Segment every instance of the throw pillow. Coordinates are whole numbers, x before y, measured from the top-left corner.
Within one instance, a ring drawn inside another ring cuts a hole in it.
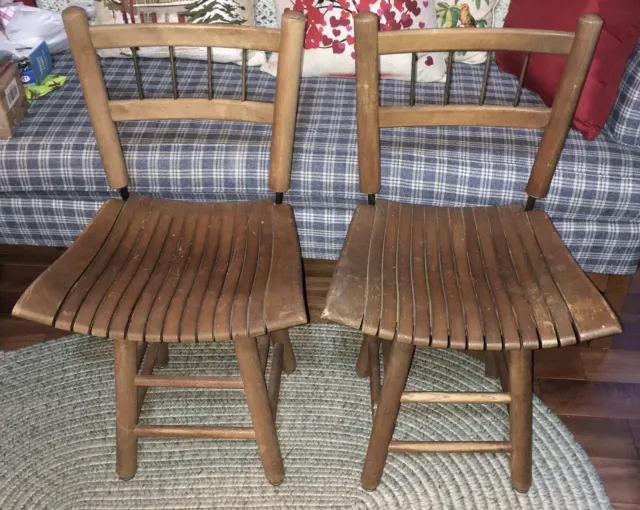
[[[436,8],[438,27],[443,28],[489,28],[493,26],[493,11],[499,0],[441,0],[437,2]],[[486,52],[462,51],[457,51],[454,56],[456,62],[464,62],[470,64],[478,64],[486,61]]]
[[[244,25],[254,25],[253,4],[251,0],[96,0],[95,25],[134,23],[222,23]],[[212,57],[215,62],[230,63],[241,63],[242,50],[230,48],[213,48]],[[206,47],[175,47],[175,57],[203,60],[207,58]],[[167,47],[140,48],[138,52],[139,56],[154,58],[168,58],[169,52]],[[98,49],[98,54],[103,57],[131,57],[130,48]],[[249,65],[261,65],[267,60],[263,51],[249,51],[247,61]]]
[[[278,19],[287,11],[293,9],[303,12],[307,19],[302,76],[355,76],[354,17],[360,12],[376,12],[380,18],[380,30],[436,28],[435,6],[433,0],[274,0]],[[442,53],[425,53],[418,56],[416,79],[420,81],[438,81],[442,79],[446,69]],[[400,79],[410,79],[411,67],[411,55],[407,54],[383,55],[380,59],[380,70],[382,76]],[[273,54],[261,69],[275,76],[277,69],[277,55]]]
[[[574,31],[577,20],[582,14],[594,13],[603,18],[604,23],[595,53],[573,121],[573,126],[584,134],[588,140],[594,140],[605,124],[615,101],[627,61],[640,37],[640,12],[636,0],[552,0],[513,0],[505,22],[505,28],[523,28]],[[538,94],[549,107],[557,89],[566,58],[561,56],[532,54],[525,78],[525,86]],[[496,57],[499,68],[517,76],[521,73],[524,57],[522,53],[500,52]]]

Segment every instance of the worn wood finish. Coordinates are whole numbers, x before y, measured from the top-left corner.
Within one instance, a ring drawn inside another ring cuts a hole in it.
[[[274,102],[275,114],[273,120],[272,142],[271,147],[269,188],[275,192],[284,192],[289,191],[294,139],[294,131],[297,111],[303,46],[306,20],[302,13],[295,11],[289,11],[283,15],[281,22],[281,36],[276,83],[276,90]]]
[[[137,375],[134,380],[135,386],[148,387],[169,387],[192,388],[227,389],[244,389],[242,381],[239,377],[216,377],[194,376],[167,376]],[[155,347],[163,344],[155,344],[150,347]]]
[[[387,340],[410,341],[417,346],[477,350],[510,350],[558,347],[620,332],[620,325],[609,305],[581,270],[560,239],[546,213],[539,211],[525,212],[522,206],[463,208],[434,208],[378,200],[376,206],[359,206],[354,216],[328,293],[323,317]]]
[[[377,194],[380,189],[379,113],[379,96],[378,83],[379,77],[378,54],[378,17],[372,13],[364,12],[356,16],[355,25],[356,95],[356,106],[358,137],[358,159],[360,187],[361,192],[368,194]]]
[[[429,29],[427,30],[415,30],[411,32],[381,32],[377,35],[379,54],[415,53],[425,52],[478,51],[511,51],[522,52],[533,51],[541,53],[568,55],[571,51],[574,38],[574,34],[570,32],[563,32],[542,30],[504,29],[485,29],[481,35],[471,32],[453,33],[445,29]]]
[[[120,478],[127,480],[132,478],[135,474],[137,469],[137,441],[135,431],[137,420],[137,391],[134,381],[137,369],[137,347],[135,343],[124,340],[116,340],[114,344],[115,364],[115,390],[116,412],[116,456],[117,472]]]
[[[284,469],[274,421],[271,410],[268,394],[255,339],[251,338],[234,339],[236,354],[251,416],[255,436],[266,476],[270,483],[277,485],[281,483],[284,477]]]
[[[511,403],[511,397],[509,393],[494,393],[478,392],[474,393],[460,392],[455,393],[445,392],[404,392],[401,397],[401,403],[460,403],[505,404]]]
[[[362,484],[365,489],[370,490],[376,489],[380,481],[388,453],[389,446],[400,406],[400,401],[406,382],[414,350],[414,345],[398,342],[393,342],[388,371],[384,378],[379,404],[376,411],[362,474]]]
[[[288,205],[274,205],[268,201],[244,202],[237,205],[186,203],[133,196],[125,204],[108,201],[81,237],[53,266],[37,279],[16,305],[14,315],[38,320],[71,331],[103,335],[137,341],[172,342],[183,341],[209,341],[248,336],[254,330],[275,331],[285,346],[285,366],[288,372],[295,368],[295,360],[286,333],[279,330],[306,322],[300,256],[292,210]],[[46,295],[57,296],[57,310],[41,298]],[[103,239],[96,252],[93,244],[86,255],[88,242]],[[57,286],[65,273],[73,281]],[[260,308],[249,306],[254,298],[264,305]],[[269,225],[266,236],[262,236],[264,223]],[[269,248],[261,251],[263,241]]]
[[[485,441],[433,442],[428,442],[392,441],[389,446],[389,452],[402,453],[491,453],[508,452],[512,451],[511,443],[507,441]]]
[[[155,47],[159,46],[198,47],[222,47],[259,50],[275,52],[280,50],[281,31],[275,29],[248,27],[240,27],[224,24],[205,25],[199,24],[168,24],[155,23],[151,24],[105,25],[91,27],[90,32],[94,48],[99,49],[130,47]]]
[[[239,427],[208,427],[186,426],[137,426],[134,434],[138,437],[166,437],[189,438],[212,439],[256,439],[256,434],[253,428]]]
[[[561,79],[553,101],[551,115],[548,126],[545,130],[530,176],[526,191],[529,196],[537,198],[544,198],[547,194],[569,129],[582,92],[583,86],[587,76],[599,37],[603,21],[600,17],[594,14],[588,14],[580,17],[577,23],[574,41],[564,67]]]
[[[551,109],[543,107],[527,107],[515,108],[508,106],[489,105],[485,106],[469,105],[423,105],[418,107],[400,106],[380,107],[379,112],[379,118],[380,128],[389,128],[413,126],[481,126],[514,127],[537,129],[543,129],[548,125],[551,114]]]
[[[273,124],[270,169],[270,189],[282,193],[289,189],[305,22],[304,15],[293,10],[283,16],[281,30],[215,24],[210,25],[140,24],[89,27],[86,15],[81,8],[69,8],[64,13],[65,27],[67,31],[103,162],[109,185],[114,188],[122,188],[128,185],[129,179],[116,128],[114,122],[127,121],[189,119],[237,121]],[[208,61],[208,93],[206,98],[179,98],[173,48],[177,46],[205,46],[210,57],[211,47],[220,45],[224,47],[241,48],[243,52],[242,100],[212,99],[211,65]],[[139,94],[138,100],[109,100],[95,50],[103,48],[117,48],[132,47]],[[246,49],[254,49],[278,52],[281,71],[277,74],[275,104],[246,101]],[[139,47],[169,46],[173,97],[145,99],[136,53]]]
[[[521,349],[508,352],[509,384],[509,391],[512,400],[509,411],[511,433],[510,438],[512,447],[511,460],[511,478],[513,488],[519,492],[526,492],[531,487],[532,478],[532,350]]]
[[[109,113],[108,96],[98,60],[92,40],[86,12],[81,7],[72,7],[65,10],[63,20],[89,114],[96,137],[108,184],[113,188],[121,188],[128,185],[129,179],[116,127]]]
[[[272,124],[274,116],[274,106],[270,103],[248,101],[242,102],[234,100],[195,98],[182,98],[177,100],[172,98],[151,98],[142,100],[110,100],[108,106],[113,122],[149,120],[180,120],[184,119],[199,120],[217,120],[251,122],[266,124]]]

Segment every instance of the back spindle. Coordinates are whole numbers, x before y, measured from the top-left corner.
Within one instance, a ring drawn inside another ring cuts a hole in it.
[[[521,93],[523,85],[529,62],[530,57],[531,53],[527,52],[524,60],[523,65],[519,79],[513,106],[516,107],[519,105]]]
[[[133,58],[134,68],[137,86],[138,93],[138,97],[140,100],[144,99],[144,94],[139,64],[137,51],[139,49],[135,47],[131,47],[132,56]]]
[[[176,71],[175,56],[174,47],[170,45],[169,49],[170,67],[172,84],[173,96],[174,99],[178,99],[177,75]]]
[[[484,105],[485,100],[489,74],[490,65],[492,57],[492,52],[487,52],[487,57],[485,65],[483,80],[478,104],[481,106]]]
[[[247,93],[247,50],[243,48],[242,53],[242,84],[241,101],[246,101]]]
[[[415,106],[415,91],[416,85],[417,63],[417,54],[412,52],[411,57],[411,65],[410,88],[410,98],[409,102],[410,106]]]
[[[213,99],[213,86],[212,63],[212,48],[207,46],[207,72],[208,94],[208,99],[211,100]]]
[[[448,60],[447,64],[445,89],[443,101],[443,105],[448,105],[450,98],[451,81],[452,75],[452,68],[454,56],[454,52],[451,50],[448,54]]]

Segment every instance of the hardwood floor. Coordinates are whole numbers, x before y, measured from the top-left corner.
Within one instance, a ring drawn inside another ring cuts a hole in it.
[[[534,371],[536,394],[552,409],[556,412],[586,450],[602,479],[616,510],[640,510],[640,339],[640,277],[635,276],[622,316],[625,332],[614,339],[611,351],[576,347],[538,351],[534,355]],[[68,333],[10,317],[10,312],[13,305],[29,283],[60,255],[61,251],[51,248],[32,248],[0,246],[0,349],[11,350],[62,336]],[[333,261],[305,261],[305,278],[311,322],[320,322],[320,314],[334,266]]]

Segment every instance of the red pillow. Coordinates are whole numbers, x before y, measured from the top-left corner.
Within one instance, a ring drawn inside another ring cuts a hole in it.
[[[618,93],[618,87],[623,75],[626,63],[640,36],[640,3],[636,0],[512,0],[504,28],[523,28],[574,31],[580,14],[597,13],[604,21],[602,30],[595,53],[573,121],[573,126],[584,134],[586,139],[594,140],[606,122]],[[559,82],[566,58],[562,56],[532,54],[525,79],[525,84],[528,89],[538,94],[547,105],[551,106]],[[495,56],[500,69],[519,76],[524,60],[524,53],[502,52]]]

